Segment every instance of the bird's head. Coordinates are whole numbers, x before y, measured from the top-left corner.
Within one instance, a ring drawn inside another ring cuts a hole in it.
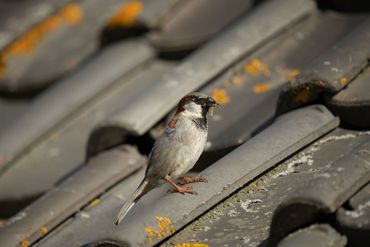
[[[197,118],[206,117],[208,111],[217,105],[218,105],[214,99],[204,94],[195,92],[187,95],[182,98],[178,104],[176,114],[180,113],[184,115]]]

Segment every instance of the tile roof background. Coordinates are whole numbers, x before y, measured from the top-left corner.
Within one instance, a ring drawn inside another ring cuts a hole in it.
[[[130,0],[16,1],[0,0],[0,243],[5,246],[203,246],[363,246],[370,243],[369,232],[370,93],[369,88],[370,32],[369,5],[361,1],[266,0],[262,1]],[[210,182],[193,185],[199,195],[167,194],[166,184],[154,190],[140,200],[122,225],[114,226],[115,214],[142,178],[147,156],[154,141],[163,129],[180,97],[191,91],[200,91],[212,96],[221,104],[209,122],[209,136],[206,149],[192,172],[201,173]]]

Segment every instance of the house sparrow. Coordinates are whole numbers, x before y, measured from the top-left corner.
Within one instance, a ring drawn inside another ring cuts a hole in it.
[[[160,184],[163,180],[170,184],[173,188],[172,192],[197,194],[191,187],[179,186],[174,182],[180,178],[184,182],[180,185],[196,182],[206,182],[205,178],[199,177],[191,178],[187,177],[183,177],[196,163],[204,149],[207,139],[207,134],[208,130],[207,123],[207,112],[217,105],[215,100],[208,96],[200,93],[192,93],[183,97],[178,104],[174,117],[169,121],[164,132],[156,141],[149,156],[149,160],[144,179],[134,193],[122,207],[117,217],[115,224],[118,225],[133,206],[142,196]]]

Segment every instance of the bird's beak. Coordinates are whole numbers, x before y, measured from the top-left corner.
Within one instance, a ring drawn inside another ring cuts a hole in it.
[[[219,105],[213,98],[209,97],[208,96],[206,103],[206,105],[210,107],[214,107],[218,105]]]
[[[208,96],[206,103],[206,104],[209,108],[209,115],[212,116],[213,116],[213,113],[214,107],[219,105],[213,98],[209,97]]]

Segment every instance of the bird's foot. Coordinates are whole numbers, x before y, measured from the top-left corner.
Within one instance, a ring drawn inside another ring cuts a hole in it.
[[[177,187],[173,187],[173,188],[168,190],[168,193],[179,193],[183,194],[187,193],[197,195],[197,192],[193,190],[191,186],[175,186]]]
[[[186,193],[193,194],[197,195],[197,192],[194,191],[191,186],[185,186],[183,187],[178,185],[169,178],[165,177],[164,179],[174,188],[172,189],[171,189],[167,192],[174,193],[179,193],[184,194]]]
[[[182,181],[179,182],[179,185],[183,185],[193,183],[203,182],[205,183],[209,182],[203,177],[201,176],[198,176],[194,177],[183,177],[178,179]]]

